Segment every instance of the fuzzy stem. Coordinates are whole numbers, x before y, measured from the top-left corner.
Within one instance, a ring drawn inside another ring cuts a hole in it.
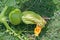
[[[3,17],[8,7],[6,5],[5,7],[2,11],[1,14]]]
[[[7,29],[11,31],[12,32],[13,32],[14,36],[15,34],[20,40],[21,38],[21,36],[19,34],[15,33],[16,32],[12,29],[10,27],[6,21],[3,22],[3,23]],[[17,34],[18,35],[16,35],[16,34]]]
[[[3,22],[3,23],[7,29],[11,30],[12,31],[13,31],[10,27],[6,21]]]

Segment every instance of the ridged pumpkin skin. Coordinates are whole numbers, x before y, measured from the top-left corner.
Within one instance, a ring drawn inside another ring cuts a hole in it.
[[[41,16],[34,12],[30,11],[25,11],[21,14],[23,14],[22,19],[24,23],[29,24],[37,24],[37,23],[41,25],[42,26],[43,26],[47,23],[46,22]]]
[[[21,22],[21,11],[18,9],[14,9],[16,10],[11,11],[9,15],[9,19],[11,23],[11,24],[16,25],[20,24]]]

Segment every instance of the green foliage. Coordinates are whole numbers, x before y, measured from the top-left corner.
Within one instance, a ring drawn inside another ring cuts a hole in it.
[[[20,40],[18,38],[8,34],[9,33],[4,32],[0,32],[0,40]]]
[[[0,14],[4,7],[5,7],[5,5],[9,6],[10,8],[7,10],[6,15],[9,16],[7,15],[10,11],[13,11],[11,9],[15,9],[13,7],[21,9],[22,11],[25,11],[25,10],[30,10],[35,12],[38,13],[40,15],[45,17],[50,17],[51,19],[47,21],[46,27],[42,29],[42,31],[41,33],[40,36],[38,36],[37,38],[33,37],[32,38],[35,38],[36,40],[60,40],[60,12],[55,12],[57,8],[58,9],[58,11],[60,11],[60,1],[59,0],[0,0]],[[22,22],[21,24],[15,26],[9,23],[9,21],[8,22],[12,29],[16,31],[16,33],[19,33],[19,34],[24,34],[24,35],[22,35],[22,38],[28,39],[24,37],[29,36],[28,38],[30,38],[31,39],[30,36],[28,35],[29,33],[30,35],[33,34],[33,29],[34,29],[35,25],[27,25]],[[2,23],[0,23],[0,40],[19,40],[20,39],[13,35],[11,35],[5,32],[6,30],[5,26]],[[24,33],[20,33],[20,31]],[[11,7],[12,6],[12,8]],[[55,13],[54,12],[55,12]],[[2,31],[2,32],[1,31]]]
[[[60,24],[60,18],[59,17],[60,17],[60,12],[55,12],[53,17],[52,17],[52,20],[49,23],[48,25],[47,28],[45,29],[46,30],[46,33],[42,36],[41,40],[45,39],[44,40],[60,40],[60,31],[59,30],[60,30],[60,25],[59,25]],[[43,32],[41,34],[43,34]],[[44,29],[43,29],[44,30]],[[47,29],[47,30],[46,29]]]
[[[60,0],[53,0],[53,1],[57,6],[56,5],[58,11],[59,9],[60,11]]]

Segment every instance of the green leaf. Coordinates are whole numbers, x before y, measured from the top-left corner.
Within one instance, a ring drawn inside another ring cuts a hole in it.
[[[54,0],[52,1],[56,4],[60,3],[60,0]]]
[[[2,2],[6,4],[4,5],[11,6],[15,6],[16,5],[16,1],[14,0],[3,0]]]

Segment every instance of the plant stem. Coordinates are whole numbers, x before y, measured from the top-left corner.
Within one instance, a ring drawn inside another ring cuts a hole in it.
[[[3,22],[3,23],[7,29],[11,29],[9,30],[13,31],[10,27],[6,21]]]
[[[14,30],[10,28],[10,27],[6,21],[3,22],[3,23],[8,30],[9,30],[20,39],[22,39],[20,35],[16,33],[15,32]]]
[[[3,17],[8,7],[6,5],[5,8],[4,7],[1,13],[1,14]]]

